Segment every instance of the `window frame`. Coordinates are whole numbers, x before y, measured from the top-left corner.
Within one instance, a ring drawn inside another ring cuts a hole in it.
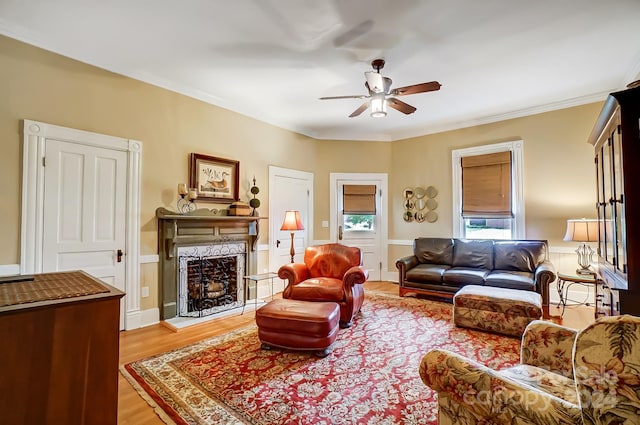
[[[453,238],[463,238],[465,234],[464,227],[464,220],[462,216],[462,166],[461,161],[463,157],[473,156],[501,152],[510,151],[512,159],[512,184],[511,188],[512,194],[512,209],[513,213],[512,240],[525,239],[525,223],[523,171],[523,146],[524,144],[522,140],[498,143],[462,149],[456,149],[452,151],[452,195],[453,207],[452,212]]]

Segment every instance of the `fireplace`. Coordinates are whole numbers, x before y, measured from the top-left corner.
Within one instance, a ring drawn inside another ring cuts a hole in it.
[[[260,217],[226,216],[226,210],[211,210],[201,209],[185,214],[179,214],[163,208],[158,208],[156,214],[158,221],[158,239],[160,263],[161,301],[161,318],[165,320],[181,317],[196,317],[210,316],[242,306],[246,303],[244,275],[256,274],[257,255],[256,250]]]
[[[178,310],[178,316],[185,317],[201,317],[243,306],[246,300],[243,279],[246,247],[246,243],[234,243],[221,242],[209,245],[178,247],[178,295],[179,299]]]

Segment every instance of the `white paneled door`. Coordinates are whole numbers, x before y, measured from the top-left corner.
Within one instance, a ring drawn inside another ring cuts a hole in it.
[[[367,174],[359,173],[330,173],[331,206],[332,215],[330,228],[332,235],[332,240],[345,245],[359,247],[363,254],[363,265],[369,272],[369,280],[378,281],[382,279],[387,259],[387,203],[386,199],[387,187],[387,175],[376,173]],[[375,214],[367,217],[367,225],[357,226],[350,226],[343,212],[343,190],[345,185],[375,185]]]
[[[302,262],[305,249],[313,238],[312,200],[313,196],[313,174],[301,171],[286,169],[272,166],[268,169],[270,174],[269,195],[269,239],[270,243],[269,250],[269,264],[270,270],[276,272],[281,265],[291,262],[290,250],[291,244],[291,232],[280,230],[287,210],[299,210],[305,230],[294,232],[295,262]]]
[[[49,272],[81,269],[119,289],[125,289],[126,192],[127,152],[48,139],[46,139],[44,178],[43,266],[43,272]],[[121,329],[124,323],[121,314]]]

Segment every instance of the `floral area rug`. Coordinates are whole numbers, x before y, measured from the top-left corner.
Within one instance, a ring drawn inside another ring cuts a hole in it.
[[[369,291],[359,315],[350,329],[341,329],[329,355],[321,359],[310,353],[261,349],[256,326],[246,328],[152,357],[124,365],[121,371],[164,421],[170,424],[307,424],[311,425],[348,424],[437,424],[437,395],[420,380],[418,369],[422,356],[431,348],[445,348],[476,360],[496,370],[518,363],[520,339],[454,327],[451,318],[451,305],[432,301],[379,294]]]

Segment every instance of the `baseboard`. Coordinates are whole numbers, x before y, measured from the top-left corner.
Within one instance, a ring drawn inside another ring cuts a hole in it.
[[[145,310],[138,310],[127,313],[125,325],[125,330],[131,330],[140,328],[159,323],[159,308],[158,307]]]
[[[124,331],[125,330],[131,330],[140,328],[140,311],[138,310],[133,310],[135,311],[130,311],[126,312],[125,323]]]
[[[159,312],[159,308],[155,307],[150,309],[142,310],[140,313],[140,327],[144,327],[156,324],[160,322],[159,317],[160,313]]]
[[[398,283],[398,281],[399,275],[397,271],[396,272],[388,271],[383,271],[382,276],[382,280]]]
[[[20,273],[20,265],[18,264],[9,264],[5,265],[0,265],[0,276],[4,276],[15,275]]]

